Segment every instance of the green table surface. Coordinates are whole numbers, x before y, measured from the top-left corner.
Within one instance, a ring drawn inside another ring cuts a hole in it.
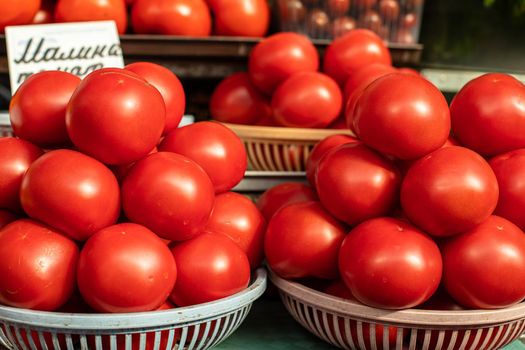
[[[246,349],[255,350],[288,350],[299,349],[303,350],[314,349],[318,350],[329,349],[337,349],[313,335],[306,330],[295,321],[287,312],[279,299],[275,298],[264,297],[255,303],[250,313],[245,321],[233,335],[214,349],[227,350],[242,350]],[[517,341],[502,349],[505,350],[525,350],[525,345]]]

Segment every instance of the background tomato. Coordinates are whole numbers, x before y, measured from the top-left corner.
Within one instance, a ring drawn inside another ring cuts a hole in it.
[[[350,143],[335,148],[323,157],[316,170],[316,188],[321,202],[326,209],[337,218],[349,224],[354,225],[371,218],[385,215],[392,210],[397,201],[401,180],[401,176],[394,163],[364,145],[356,143]]]
[[[309,186],[299,183],[288,182],[286,183],[282,183],[271,188],[264,192],[258,199],[256,204],[259,209],[265,218],[268,223],[273,215],[282,208],[288,205],[303,202],[312,201],[316,201],[317,197],[314,191]]]
[[[16,1],[8,0],[0,0],[0,7],[2,10],[0,13],[0,33],[3,33],[6,26],[12,25],[16,25],[29,24],[34,17],[41,5],[41,0],[20,0]]]
[[[179,241],[188,239],[200,233],[206,224],[213,207],[214,195],[213,186],[209,178],[201,167],[191,160],[181,155],[168,152],[159,152],[150,155],[144,159],[136,163],[125,178],[122,185],[122,203],[125,214],[132,221],[146,226],[162,238]]]
[[[136,0],[132,7],[131,16],[132,26],[135,33],[140,34],[153,34],[176,35],[195,36],[200,37],[205,36],[209,36],[211,32],[211,15],[205,1],[201,0]]]
[[[34,162],[28,170],[23,179],[20,192],[21,204],[28,215],[62,231],[73,239],[81,241],[85,240],[94,233],[102,228],[115,223],[120,213],[120,193],[118,183],[112,172],[100,162],[79,152],[68,150],[55,150],[47,153]]]
[[[212,8],[215,19],[215,35],[253,37],[263,37],[267,33],[270,22],[270,9],[267,0],[214,0]]]
[[[164,101],[158,90],[137,75],[129,71],[121,69],[110,68],[99,70],[91,74],[84,79],[72,96],[67,109],[66,122],[68,133],[75,146],[83,152],[107,164],[126,164],[142,158],[146,155],[156,146],[165,127],[166,110]]]
[[[443,95],[434,85],[422,78],[404,74],[394,73],[382,77],[376,80],[365,89],[357,101],[354,111],[354,129],[358,136],[364,143],[381,152],[402,159],[415,159],[423,156],[439,148],[444,144],[450,133],[450,116],[447,103]]]
[[[377,218],[365,222],[357,226],[348,234],[343,243],[339,255],[339,267],[342,278],[351,292],[360,302],[373,307],[388,309],[400,309],[414,307],[428,300],[438,287],[441,279],[442,267],[441,255],[439,249],[432,239],[406,222],[391,218]]]
[[[55,22],[75,22],[86,21],[109,20],[114,20],[117,26],[118,31],[121,35],[125,33],[127,26],[127,21],[126,4],[124,0],[106,0],[102,1],[96,0],[58,0],[55,10]]]
[[[23,219],[13,222],[0,231],[0,276],[0,303],[8,306],[47,311],[56,310],[66,302],[72,294],[75,284],[76,268],[79,254],[79,250],[75,243],[57,231],[32,220]]]
[[[168,69],[160,65],[147,62],[138,62],[127,65],[125,69],[134,73],[140,76],[157,89],[162,95],[166,108],[166,112],[165,125],[163,133],[165,134],[178,126],[185,112],[186,100],[184,89],[178,77]]]
[[[442,246],[443,262],[444,266],[443,275],[443,282],[446,289],[455,300],[462,305],[471,308],[480,308],[489,309],[506,307],[519,302],[525,298],[525,235],[518,227],[507,220],[497,216],[491,216],[481,224],[466,232],[445,242]]]
[[[279,124],[284,126],[293,127],[324,128],[334,121],[340,114],[342,107],[342,95],[340,90],[336,83],[329,77],[323,74],[315,72],[302,72],[292,76],[283,82],[275,91],[272,98],[272,107],[274,114],[274,120]]]
[[[88,304],[99,312],[125,313],[155,310],[166,301],[176,281],[177,275],[177,269],[175,261],[169,249],[160,238],[143,226],[131,223],[124,223],[104,228],[94,234],[85,244],[80,255],[78,266],[78,287],[83,297]]]
[[[258,89],[267,94],[271,94],[281,83],[297,72],[306,71],[317,72],[319,65],[319,56],[315,47],[308,38],[302,35],[294,33],[279,33],[270,36],[257,44],[251,51],[248,62],[249,74],[252,82]]]
[[[171,245],[171,250],[178,265],[178,279],[170,298],[178,306],[185,306],[199,304],[223,298],[239,292],[247,287],[250,279],[250,268],[248,260],[243,251],[229,238],[219,235],[205,233],[186,242]]]
[[[278,211],[271,219],[268,225],[265,240],[265,252],[268,264],[273,271],[283,278],[297,278],[314,277],[326,279],[335,279],[338,275],[337,262],[338,252],[345,235],[344,227],[321,207],[319,202],[303,202],[289,205]]]
[[[210,104],[210,113],[212,118],[220,122],[252,125],[261,120],[271,119],[272,113],[269,99],[256,89],[250,80],[248,73],[235,73],[226,78],[216,87],[211,97]]]
[[[496,177],[487,162],[475,152],[462,147],[453,146],[440,149],[417,161],[408,171],[403,181],[401,192],[401,203],[406,216],[416,225],[428,233],[437,236],[450,236],[471,229],[482,222],[490,216],[496,207],[498,200],[498,185]]]
[[[9,111],[12,128],[17,136],[41,146],[63,145],[70,143],[65,121],[67,104],[80,82],[80,78],[69,73],[58,71],[44,71],[32,75],[20,86],[11,101]]]
[[[21,183],[24,175],[31,164],[44,153],[38,147],[27,141],[10,137],[0,138],[0,208],[6,209],[17,212],[21,210],[21,206],[19,196]]]
[[[0,209],[0,229],[1,229],[10,223],[16,220],[17,220],[17,216],[9,211]]]
[[[205,170],[212,182],[216,193],[222,193],[230,190],[241,181],[247,168],[247,155],[242,141],[233,131],[217,122],[209,122],[205,121],[190,125],[174,130],[166,136],[159,146],[159,151],[167,151],[177,153],[185,156],[193,160]]]

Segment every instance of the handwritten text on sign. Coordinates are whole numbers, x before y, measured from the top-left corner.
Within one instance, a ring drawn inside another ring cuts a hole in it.
[[[83,77],[95,70],[105,67],[123,67],[124,63],[117,29],[113,21],[70,23],[32,26],[6,27],[6,37],[9,67],[10,72],[11,90],[13,94],[28,76],[37,72],[48,70],[62,70]]]

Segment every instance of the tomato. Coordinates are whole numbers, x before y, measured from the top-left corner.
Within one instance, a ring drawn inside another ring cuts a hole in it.
[[[518,227],[506,219],[496,216],[490,216],[487,220],[466,232],[447,241],[442,245],[443,263],[443,283],[449,294],[460,304],[469,308],[476,308],[491,309],[507,307],[519,302],[525,298],[525,235]]]
[[[334,38],[337,38],[344,35],[349,32],[355,29],[357,25],[355,20],[351,17],[345,17],[340,17],[333,20],[332,25],[331,33]]]
[[[522,104],[525,99],[525,86],[511,76],[500,74],[487,74],[468,82],[458,93],[453,100],[450,107],[454,136],[464,145],[485,156],[491,156],[525,147],[525,109]]]
[[[175,130],[168,134],[159,146],[159,151],[167,151],[177,153],[185,156],[191,159],[201,166],[206,172],[210,178],[214,186],[216,193],[220,193],[227,192],[238,184],[242,179],[247,168],[247,155],[242,141],[233,131],[217,122],[211,122],[205,121],[186,126]]]
[[[211,97],[210,104],[210,113],[212,118],[221,122],[252,125],[261,120],[266,120],[272,118],[272,112],[269,99],[256,89],[251,82],[247,73],[234,73],[222,81],[215,89]]]
[[[439,286],[442,270],[442,261],[439,249],[432,239],[405,221],[391,218],[377,218],[365,222],[357,226],[348,234],[343,243],[339,255],[339,267],[343,280],[353,294],[360,302],[373,307],[388,309],[401,309],[414,307],[428,300]]]
[[[323,74],[315,72],[301,72],[290,77],[281,84],[274,93],[272,99],[272,107],[274,114],[274,120],[283,126],[296,127],[324,128],[334,121],[340,115],[342,107],[342,94],[337,84],[329,77]]]
[[[202,37],[209,36],[211,32],[211,15],[205,1],[201,0],[136,0],[132,8],[131,15],[132,26],[135,33],[140,34],[153,34],[176,35],[193,36]]]
[[[403,181],[401,192],[401,203],[406,216],[416,225],[428,233],[439,237],[453,235],[471,229],[485,220],[493,213],[498,201],[498,183],[495,175],[488,163],[480,156],[471,150],[461,147],[453,146],[440,149],[417,161],[408,171]]]
[[[264,192],[258,199],[256,204],[259,209],[265,218],[267,222],[271,219],[276,212],[282,208],[288,205],[303,202],[312,201],[316,201],[317,197],[314,191],[308,186],[300,183],[286,182],[287,183],[282,183],[271,188]]]
[[[396,72],[396,69],[390,65],[388,65],[381,63],[373,63],[361,67],[348,77],[344,86],[344,98],[347,102],[351,96],[362,87],[364,88],[377,79],[385,75]]]
[[[267,0],[215,0],[212,9],[215,16],[215,35],[251,37],[264,37],[268,30],[270,22],[270,9]]]
[[[87,21],[110,20],[115,21],[119,33],[124,34],[127,27],[127,18],[126,5],[124,0],[106,0],[102,1],[98,0],[58,0],[55,10],[55,22],[76,22]]]
[[[78,266],[78,287],[85,301],[97,311],[115,313],[137,312],[155,310],[166,301],[177,279],[177,269],[175,261],[169,249],[160,238],[143,226],[131,223],[124,223],[104,228],[94,234],[85,244],[80,255]]]
[[[54,21],[54,8],[55,4],[53,3],[49,3],[45,1],[43,1],[43,3],[41,7],[36,13],[33,18],[31,22],[33,24],[46,24],[53,23]]]
[[[134,73],[140,76],[157,89],[161,94],[165,103],[166,109],[166,114],[165,125],[163,133],[165,134],[178,126],[185,112],[186,100],[184,89],[178,77],[168,69],[160,65],[147,62],[138,62],[127,65],[125,69]]]
[[[351,1],[349,0],[329,0],[328,3],[328,9],[333,13],[340,16],[346,14],[346,13],[350,8]]]
[[[79,250],[75,243],[61,234],[60,232],[32,220],[23,219],[15,221],[0,230],[0,287],[0,304],[22,308],[49,311],[56,310],[66,302],[72,294],[75,284],[75,274],[79,254]]]
[[[343,36],[334,40],[327,49],[324,58],[323,71],[334,79],[340,86],[344,86],[347,79],[359,68],[367,64],[378,63],[389,65],[393,63],[388,49],[381,38],[371,31],[366,29],[357,29],[349,32]]]
[[[391,21],[389,22],[397,21],[399,14],[400,10],[399,3],[395,0],[380,0],[379,3],[379,11],[380,15],[384,18],[385,21]]]
[[[315,186],[315,172],[319,163],[322,159],[329,151],[338,147],[344,144],[351,143],[357,143],[358,141],[353,137],[346,135],[340,134],[332,135],[325,138],[316,144],[309,156],[306,165],[306,175],[309,182],[313,186]]]
[[[344,227],[327,212],[323,208],[318,202],[302,202],[289,205],[278,211],[271,219],[268,225],[265,240],[265,252],[268,264],[272,270],[280,276],[287,279],[296,278],[314,277],[326,279],[335,279],[338,275],[337,260],[339,249],[346,233]]]
[[[119,182],[120,183],[121,183],[135,164],[136,162],[126,164],[122,165],[114,166],[110,168],[116,177]],[[157,147],[155,147],[148,155],[150,154],[157,153],[158,151]]]
[[[67,72],[55,71],[45,71],[31,75],[18,89],[11,101],[9,111],[12,128],[17,136],[41,146],[49,146],[65,144],[69,142],[65,119],[67,105],[73,93],[80,82],[80,78]]]
[[[157,144],[164,129],[166,112],[164,100],[158,90],[134,73],[121,69],[110,68],[96,71],[85,78],[74,93],[69,103],[66,116],[66,124],[69,135],[76,147],[83,152],[107,164],[126,164],[142,158],[150,152]]]
[[[17,216],[9,211],[0,209],[0,230],[7,225],[12,222],[16,220],[17,220]]]
[[[116,222],[120,213],[120,193],[118,183],[112,172],[100,162],[79,152],[68,150],[57,150],[49,152],[42,156],[31,165],[23,179],[20,192],[21,203],[26,213],[30,216],[62,231],[73,239],[81,241],[85,240],[97,231]]]
[[[267,94],[272,94],[279,85],[297,72],[308,71],[314,72],[318,70],[319,64],[319,56],[315,47],[307,37],[299,34],[286,32],[272,35],[258,43],[252,50],[249,57],[248,64],[249,74],[252,82],[258,89]]]
[[[355,6],[362,10],[364,9],[373,7],[376,3],[377,0],[355,0]]]
[[[213,301],[238,293],[248,286],[250,278],[250,266],[246,255],[230,238],[220,235],[205,233],[185,242],[172,245],[171,250],[178,265],[178,279],[170,297],[177,306],[188,306]]]
[[[19,196],[20,188],[23,177],[29,167],[35,160],[41,156],[43,152],[36,146],[29,142],[24,140],[11,137],[0,138],[0,208],[17,212],[21,210],[21,206]]]
[[[437,290],[432,296],[432,297],[422,304],[418,306],[418,309],[431,310],[464,310],[464,308],[457,304],[452,298],[446,291],[442,284]]]
[[[41,4],[41,0],[20,0],[16,1],[8,0],[0,0],[0,7],[2,10],[0,13],[0,33],[3,33],[6,26],[15,25],[29,24],[39,9]]]
[[[421,74],[416,70],[411,68],[405,67],[401,68],[399,68],[396,70],[400,73],[402,73],[417,76],[421,76]]]
[[[279,12],[279,16],[282,23],[293,24],[300,24],[305,18],[306,14],[306,10],[305,6],[301,0],[288,0],[286,1],[278,1],[277,3]]]
[[[382,77],[371,83],[362,93],[355,106],[353,123],[355,132],[362,141],[369,146],[383,153],[402,159],[415,159],[423,156],[439,148],[444,144],[450,133],[450,116],[447,103],[441,92],[434,85],[422,78],[398,73],[394,73]]]
[[[364,145],[357,143],[350,143],[337,147],[324,156],[317,168],[315,177],[317,190],[321,203],[330,213],[340,220],[349,224],[354,225],[371,218],[386,215],[393,208],[397,200],[402,177],[393,162],[370,149]]]
[[[209,178],[201,167],[187,157],[169,152],[159,152],[150,155],[136,163],[125,178],[122,185],[122,203],[125,214],[132,221],[146,226],[162,238],[177,241],[185,240],[200,234],[207,222],[213,207],[214,195],[213,186]]]

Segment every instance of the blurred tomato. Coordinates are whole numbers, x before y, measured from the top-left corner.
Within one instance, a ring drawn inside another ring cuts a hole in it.
[[[388,49],[381,38],[371,31],[366,29],[358,29],[349,32],[343,36],[333,41],[327,49],[324,58],[323,71],[334,79],[340,86],[344,85],[349,76],[362,66],[374,63],[380,63],[388,65],[392,64],[390,53]]]
[[[280,276],[287,279],[296,278],[314,277],[326,279],[335,279],[338,275],[337,260],[340,247],[345,235],[344,227],[321,207],[319,202],[303,202],[289,205],[278,211],[271,219],[268,225],[265,240],[265,252],[268,264],[272,270]]]
[[[380,0],[379,3],[379,12],[385,21],[397,21],[399,14],[400,10],[399,3],[395,0]]]
[[[323,74],[315,72],[301,72],[290,77],[281,84],[274,93],[272,99],[272,107],[274,115],[274,120],[281,125],[291,127],[324,128],[334,121],[340,114],[342,107],[342,96],[341,91],[336,83],[329,77]]]
[[[170,298],[177,306],[188,306],[216,300],[238,293],[248,286],[250,278],[250,266],[245,253],[229,238],[220,235],[204,233],[186,242],[171,245],[171,250],[177,263],[178,271],[178,279]]]
[[[401,159],[415,159],[423,156],[441,147],[449,136],[450,130],[450,117],[447,103],[441,92],[433,85],[423,78],[397,73],[392,73],[377,79],[366,88],[358,99],[355,106],[353,123],[355,132],[364,143],[383,153]]]
[[[166,114],[165,125],[163,133],[165,134],[178,126],[185,112],[186,100],[185,93],[182,84],[175,74],[168,69],[160,65],[147,62],[138,62],[127,65],[125,69],[134,73],[140,76],[157,89],[162,95],[166,108]]]
[[[351,1],[349,0],[328,0],[328,9],[333,13],[336,15],[340,16],[346,14],[346,12],[350,9]]]
[[[125,178],[122,185],[122,203],[125,214],[132,221],[146,226],[162,238],[177,241],[186,240],[201,233],[207,222],[213,207],[214,195],[213,185],[204,170],[193,161],[181,155],[168,152],[159,152],[150,155],[136,163]]]
[[[373,7],[376,3],[377,0],[354,0],[355,2],[355,6],[361,9],[361,11],[364,7],[364,9]]]
[[[66,108],[73,93],[81,81],[78,77],[67,72],[55,71],[44,71],[32,75],[20,86],[11,101],[9,111],[12,128],[17,136],[44,147],[62,145],[70,142],[66,127]]]
[[[215,20],[215,34],[229,36],[256,37],[264,37],[268,30],[270,22],[270,9],[267,0],[214,0],[212,8]]]
[[[385,75],[396,72],[396,69],[392,66],[381,63],[374,63],[363,66],[356,70],[353,74],[348,77],[344,86],[344,98],[347,102],[351,96],[362,87],[364,88],[377,79]]]
[[[346,17],[340,17],[333,20],[332,25],[332,31],[331,33],[334,38],[337,38],[344,35],[349,32],[355,29],[357,25],[355,19],[348,17],[344,16]]]
[[[66,123],[69,136],[77,148],[83,152],[107,164],[127,164],[144,157],[156,146],[165,127],[166,110],[164,101],[159,91],[136,74],[123,69],[108,68],[96,71],[85,78],[73,94],[69,103],[66,116]]]
[[[11,212],[6,210],[0,209],[0,230],[7,225],[12,222],[16,220],[17,220],[17,216]]]
[[[377,218],[365,222],[359,225],[348,234],[343,243],[339,255],[339,267],[343,280],[357,299],[365,304],[373,307],[389,309],[401,309],[414,307],[428,300],[439,286],[442,270],[441,254],[437,245],[429,237],[406,222],[391,218]]]
[[[264,192],[258,199],[256,204],[266,220],[268,222],[277,211],[288,205],[303,202],[312,201],[316,201],[317,197],[314,191],[306,185],[299,183],[287,182],[289,183],[282,183],[271,188]]]
[[[140,34],[154,34],[175,35],[194,36],[198,37],[209,36],[211,32],[211,15],[205,1],[201,0],[136,0],[132,8],[131,15],[132,26],[135,33]]]
[[[416,70],[411,68],[405,67],[401,67],[403,68],[399,68],[396,70],[400,73],[412,75],[421,77],[421,74]]]
[[[210,113],[212,118],[218,121],[228,123],[253,125],[260,120],[265,120],[271,118],[272,112],[269,99],[256,89],[256,88],[251,82],[247,73],[234,73],[222,81],[215,89],[211,97],[210,104]]]
[[[75,243],[61,234],[60,232],[32,220],[23,219],[15,221],[0,230],[0,290],[0,304],[22,308],[49,311],[54,311],[64,304],[72,294],[75,284],[76,268],[79,254],[79,250]]]
[[[455,136],[461,143],[484,156],[491,156],[525,147],[525,109],[523,105],[525,98],[525,86],[511,76],[502,74],[486,74],[467,83],[455,97],[451,104],[450,109],[452,120],[452,127]]]
[[[15,25],[30,24],[35,15],[39,9],[41,4],[41,0],[19,0],[15,1],[9,0],[0,0],[0,7],[3,11],[0,11],[0,33],[3,33],[6,26]]]
[[[174,152],[185,156],[193,160],[204,169],[213,183],[216,193],[221,193],[229,191],[241,181],[247,168],[247,155],[242,141],[233,131],[217,122],[210,122],[206,121],[193,124],[174,130],[166,136],[159,146],[160,151]]]
[[[87,21],[110,20],[115,21],[119,33],[124,34],[127,27],[127,19],[126,4],[124,0],[106,0],[102,1],[98,0],[58,0],[55,10],[55,22],[76,22]]]
[[[519,302],[525,298],[525,234],[518,227],[507,220],[497,216],[490,216],[487,220],[470,230],[445,242],[442,246],[443,262],[444,266],[443,275],[444,286],[453,298],[462,305],[471,308],[481,308],[485,309],[504,308]]]
[[[62,231],[73,239],[81,241],[85,240],[97,231],[116,222],[120,212],[120,193],[118,183],[112,172],[100,162],[79,152],[68,150],[56,150],[49,152],[42,156],[32,164],[25,175],[21,186],[20,195],[22,206],[28,215]]]
[[[21,183],[24,175],[29,167],[39,157],[44,153],[38,147],[27,141],[11,137],[0,138],[0,208],[17,212],[21,210],[21,206],[19,196]]]
[[[53,23],[54,21],[54,8],[55,4],[51,3],[44,1],[42,5],[38,11],[36,13],[33,18],[31,23],[34,24],[44,24]]]
[[[264,218],[259,210],[251,200],[244,196],[233,192],[228,192],[218,195],[215,199],[213,210],[206,226],[205,231],[212,233],[222,234],[228,237],[242,249],[246,253],[252,269],[258,267],[261,263],[263,259],[264,247],[264,236],[266,228],[266,223]]]
[[[248,64],[250,77],[254,85],[263,92],[267,94],[272,94],[277,86],[294,74],[303,71],[309,71],[316,72],[319,66],[319,56],[315,47],[307,37],[299,34],[286,32],[272,35],[258,43],[252,50],[250,54]]]

